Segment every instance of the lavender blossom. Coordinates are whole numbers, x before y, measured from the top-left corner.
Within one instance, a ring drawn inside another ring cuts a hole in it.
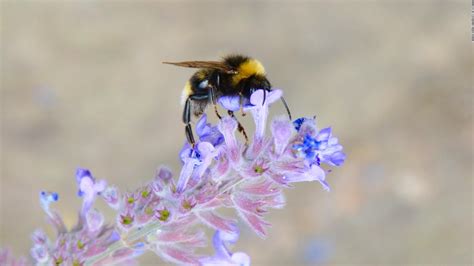
[[[275,118],[271,123],[271,137],[265,134],[270,105],[281,97],[281,90],[268,91],[264,102],[264,90],[257,90],[251,96],[244,109],[253,115],[256,129],[251,143],[247,145],[238,138],[236,118],[228,116],[222,118],[217,125],[209,124],[205,115],[197,122],[196,129],[199,141],[193,149],[186,143],[179,154],[183,165],[178,177],[174,179],[171,170],[165,167],[159,168],[155,177],[148,183],[131,192],[120,192],[117,187],[107,186],[105,180],[96,180],[88,169],[79,168],[76,173],[76,179],[83,202],[76,225],[70,229],[66,228],[60,215],[51,208],[51,204],[58,200],[58,194],[46,192],[40,193],[40,201],[49,221],[57,231],[56,241],[50,240],[42,231],[36,230],[32,237],[33,245],[31,256],[37,265],[95,265],[128,263],[147,251],[152,251],[167,262],[189,265],[250,265],[250,257],[242,252],[231,252],[227,246],[236,242],[239,235],[236,219],[223,216],[218,210],[222,208],[233,208],[240,219],[246,223],[258,236],[265,238],[269,224],[264,218],[268,210],[282,208],[285,203],[284,190],[296,182],[319,181],[325,190],[330,190],[322,164],[339,167],[346,159],[341,147],[330,128],[318,130],[313,118],[302,118],[292,121],[282,117]],[[207,243],[202,224],[216,231],[212,242],[216,252],[214,256],[204,256],[197,251]],[[103,215],[92,207],[98,198],[102,198],[116,213],[115,221],[106,223]],[[236,112],[236,97],[219,100],[222,105]]]

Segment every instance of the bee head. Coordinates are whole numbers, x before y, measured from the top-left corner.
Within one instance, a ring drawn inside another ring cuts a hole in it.
[[[242,87],[242,91],[245,91],[244,96],[245,94],[248,98],[255,90],[262,89],[267,90],[271,90],[271,85],[267,78],[263,75],[253,75],[241,81]]]

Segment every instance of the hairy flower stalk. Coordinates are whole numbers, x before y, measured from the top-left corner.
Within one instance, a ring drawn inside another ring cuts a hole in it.
[[[57,236],[55,241],[50,240],[42,231],[36,231],[32,237],[34,245],[31,251],[31,256],[37,265],[99,265],[131,262],[146,251],[153,251],[164,260],[173,263],[191,265],[250,265],[250,258],[243,252],[230,252],[228,245],[236,242],[239,236],[236,219],[225,217],[218,212],[223,208],[231,208],[259,237],[265,237],[269,223],[263,218],[270,208],[283,208],[285,201],[283,191],[295,182],[318,181],[325,190],[330,190],[322,164],[330,166],[339,166],[345,161],[345,155],[329,127],[318,131],[314,118],[302,118],[292,121],[282,117],[275,118],[270,125],[271,136],[265,135],[269,106],[283,95],[280,90],[267,91],[265,96],[263,90],[256,90],[244,108],[252,114],[256,125],[252,140],[248,146],[237,138],[237,121],[230,116],[224,117],[215,125],[208,124],[205,115],[196,123],[196,130],[199,140],[194,150],[186,143],[180,153],[183,166],[176,180],[168,168],[162,166],[148,184],[128,193],[120,192],[115,186],[107,186],[104,180],[96,180],[88,169],[77,169],[76,178],[83,202],[76,227],[70,229],[66,228],[60,216],[49,207],[51,203],[59,199],[56,193],[42,192],[39,198],[50,222],[56,230]],[[115,222],[105,224],[103,215],[92,206],[97,198],[101,198],[116,211]],[[205,256],[197,253],[198,248],[205,246],[207,242],[201,224],[216,230],[212,241],[216,254]],[[222,100],[227,109],[236,109],[230,104],[241,103],[231,97]]]

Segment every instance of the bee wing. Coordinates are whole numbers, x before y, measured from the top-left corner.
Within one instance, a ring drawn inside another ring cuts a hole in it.
[[[211,69],[219,70],[225,72],[229,74],[236,74],[237,72],[236,70],[222,62],[216,61],[184,61],[182,62],[163,62],[163,64],[169,64],[177,66],[192,68]]]

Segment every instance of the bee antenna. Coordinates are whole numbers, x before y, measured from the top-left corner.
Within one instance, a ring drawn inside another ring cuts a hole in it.
[[[292,120],[292,118],[290,110],[283,96],[280,98],[286,110],[290,121]]]

